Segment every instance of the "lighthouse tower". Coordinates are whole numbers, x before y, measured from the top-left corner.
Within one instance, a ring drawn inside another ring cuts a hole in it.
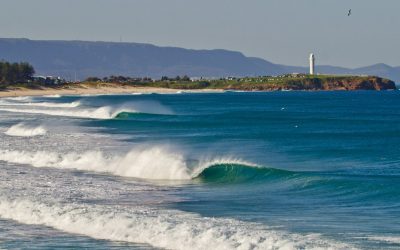
[[[313,53],[311,53],[309,58],[310,68],[310,75],[314,75],[315,65],[315,57]]]

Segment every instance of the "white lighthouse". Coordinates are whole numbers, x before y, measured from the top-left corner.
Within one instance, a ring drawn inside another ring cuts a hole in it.
[[[310,68],[310,75],[314,75],[315,65],[315,57],[313,53],[311,53],[309,58]]]

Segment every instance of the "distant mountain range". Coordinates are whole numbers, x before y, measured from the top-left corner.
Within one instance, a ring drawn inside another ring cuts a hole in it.
[[[218,49],[214,50],[195,50],[172,47],[160,47],[149,44],[131,43],[103,42],[73,41],[47,41],[23,39],[0,38],[0,60],[16,62],[27,61],[35,67],[37,74],[44,75],[62,76],[67,79],[83,79],[90,76],[105,77],[103,76],[117,75],[160,78],[162,76],[188,75],[194,77],[252,76],[265,75],[276,75],[288,73],[307,73],[309,68],[275,64],[259,58],[247,57],[239,52]],[[394,67],[384,64],[376,64],[365,67],[352,69],[330,66],[316,66],[316,72],[326,74],[337,74],[372,75],[388,78],[400,83],[400,67]]]

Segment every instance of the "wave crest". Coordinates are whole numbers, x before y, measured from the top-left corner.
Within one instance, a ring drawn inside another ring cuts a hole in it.
[[[42,126],[32,127],[27,125],[23,123],[19,123],[19,124],[14,125],[8,129],[5,133],[5,134],[10,136],[27,137],[32,137],[41,135],[45,135],[47,132],[47,130]]]
[[[201,172],[197,174],[194,178],[195,179],[206,182],[215,182],[234,183],[251,181],[256,180],[264,179],[268,177],[274,178],[285,177],[291,176],[293,173],[285,170],[270,168],[260,167],[255,165],[249,164],[243,164],[230,162],[228,163],[223,163],[211,164],[204,168]]]

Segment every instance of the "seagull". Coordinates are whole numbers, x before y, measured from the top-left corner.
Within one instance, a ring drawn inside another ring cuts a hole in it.
[[[350,9],[349,8],[348,15],[349,17],[352,13],[352,10]]]

